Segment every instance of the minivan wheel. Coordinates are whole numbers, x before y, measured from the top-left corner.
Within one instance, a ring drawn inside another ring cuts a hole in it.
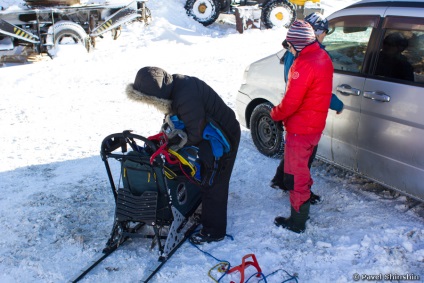
[[[284,133],[283,128],[271,119],[270,112],[272,108],[272,104],[267,102],[256,106],[252,113],[250,120],[250,128],[252,139],[255,145],[259,151],[266,156],[275,158],[279,158],[283,156],[284,150],[284,142],[285,144]]]
[[[263,5],[262,12],[262,21],[267,28],[272,28],[274,27],[279,28],[283,27],[285,28],[289,28],[296,18],[296,10],[292,3],[286,0],[270,0]]]

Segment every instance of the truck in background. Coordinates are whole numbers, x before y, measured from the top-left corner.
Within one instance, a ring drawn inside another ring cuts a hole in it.
[[[95,39],[105,33],[110,31],[114,39],[118,38],[121,26],[134,21],[142,21],[148,24],[151,18],[150,12],[145,4],[145,0],[139,0],[132,2],[127,5],[117,4],[80,4],[78,0],[26,0],[28,8],[19,10],[4,10],[0,11],[0,52],[14,49],[20,47],[27,47],[33,50],[36,54],[46,53],[52,58],[55,54],[55,49],[61,44],[82,44],[89,51],[91,47],[95,47]]]

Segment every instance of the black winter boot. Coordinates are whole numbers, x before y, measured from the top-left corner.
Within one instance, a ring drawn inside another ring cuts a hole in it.
[[[315,194],[311,191],[310,198],[309,200],[312,205],[313,205],[317,204],[321,202],[321,198],[320,196]]]
[[[287,191],[287,188],[285,186],[282,181],[278,180],[278,178],[274,177],[271,181],[270,183],[270,187],[276,189],[280,189],[284,191]]]
[[[275,218],[274,223],[276,226],[280,227],[280,226],[284,228],[292,231],[296,233],[302,233],[305,231],[306,227],[306,222],[309,217],[310,202],[308,201],[301,205],[299,212],[296,212],[294,208],[292,206],[291,209],[291,213],[290,217],[286,218],[280,216]]]
[[[194,244],[197,245],[201,245],[205,243],[216,242],[223,240],[225,237],[226,236],[220,237],[213,237],[209,234],[203,234],[202,230],[201,232],[200,230],[199,232],[195,233],[189,237],[189,241]]]

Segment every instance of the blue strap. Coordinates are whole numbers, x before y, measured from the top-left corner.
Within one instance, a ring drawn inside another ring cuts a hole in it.
[[[203,138],[209,141],[212,149],[213,154],[216,159],[218,159],[223,156],[224,153],[227,153],[231,150],[230,145],[221,130],[211,123],[208,123],[205,128],[203,132]]]
[[[175,128],[177,129],[181,129],[181,130],[185,129],[185,126],[183,121],[179,119],[177,115],[172,115],[171,117],[170,115],[170,119],[173,123]]]
[[[217,126],[210,122],[206,126],[203,132],[203,138],[209,141],[211,145],[214,156],[218,159],[223,156],[224,153],[228,153],[230,150],[230,145],[222,132]],[[171,115],[170,119],[174,125],[175,129],[180,129],[182,130],[186,128],[183,121],[179,119],[177,115]]]

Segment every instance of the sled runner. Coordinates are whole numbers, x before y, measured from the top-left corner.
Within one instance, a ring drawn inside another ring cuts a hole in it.
[[[166,178],[165,171],[167,161],[163,154],[158,154],[159,145],[154,141],[139,135],[133,134],[129,131],[110,135],[103,140],[101,147],[101,157],[104,162],[116,205],[114,222],[110,237],[103,252],[115,249],[127,238],[151,238],[151,248],[157,245],[159,252],[159,261],[166,261],[168,257],[187,237],[197,226],[199,222],[198,216],[201,202],[200,187],[184,178]]]

